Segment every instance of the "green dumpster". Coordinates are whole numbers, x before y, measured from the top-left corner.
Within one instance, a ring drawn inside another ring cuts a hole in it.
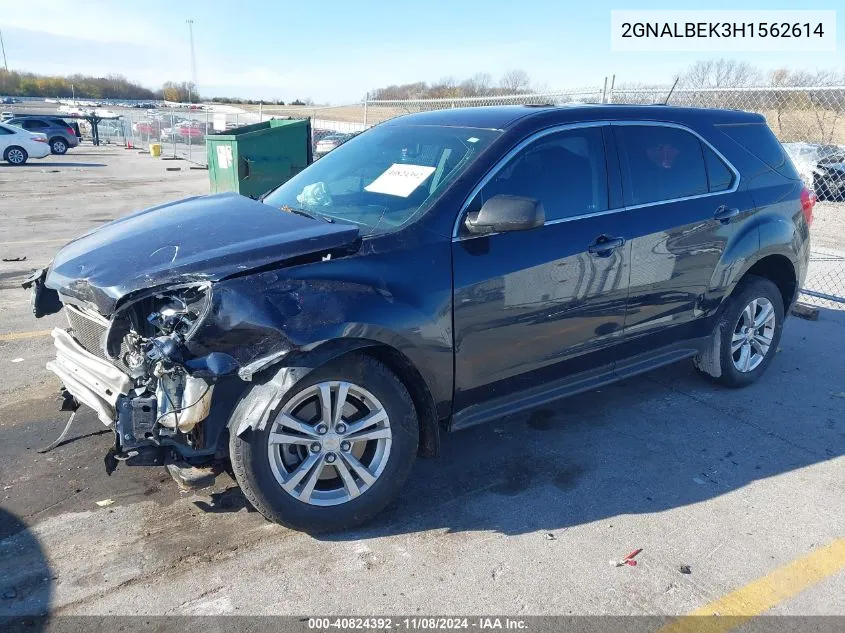
[[[208,165],[211,193],[233,191],[249,197],[256,198],[291,178],[311,162],[310,121],[306,119],[291,120],[275,119],[245,126],[207,136]]]

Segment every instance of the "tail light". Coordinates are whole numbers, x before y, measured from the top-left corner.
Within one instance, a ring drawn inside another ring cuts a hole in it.
[[[36,136],[31,138],[33,141],[47,143],[48,141],[47,137],[41,136]]]
[[[70,127],[68,127],[67,130],[68,134],[72,136],[75,136],[75,131]]]
[[[801,192],[800,196],[802,212],[807,222],[808,226],[812,224],[813,218],[813,208],[817,200],[817,195],[806,187],[804,187]]]

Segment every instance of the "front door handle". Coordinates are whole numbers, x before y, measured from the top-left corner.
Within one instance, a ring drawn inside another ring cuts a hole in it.
[[[733,218],[739,215],[740,212],[738,208],[731,208],[724,205],[718,207],[713,218],[723,223],[727,223]]]
[[[588,248],[588,253],[601,257],[607,257],[611,255],[614,250],[624,245],[625,241],[623,237],[614,237],[603,235],[598,237],[594,243]]]

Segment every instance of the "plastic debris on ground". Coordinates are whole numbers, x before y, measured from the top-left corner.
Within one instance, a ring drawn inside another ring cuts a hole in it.
[[[629,566],[635,566],[639,563],[634,559],[643,551],[642,547],[630,552],[630,553],[620,560],[611,560],[609,564],[616,567]]]

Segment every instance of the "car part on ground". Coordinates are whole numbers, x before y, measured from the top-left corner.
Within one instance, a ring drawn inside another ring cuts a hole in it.
[[[511,414],[688,357],[710,378],[733,387],[755,382],[775,356],[785,316],[805,278],[814,198],[759,114],[660,107],[580,106],[461,109],[422,113],[386,122],[346,142],[257,201],[227,193],[170,203],[114,221],[70,243],[28,280],[36,316],[66,310],[70,329],[55,332],[57,356],[50,366],[75,399],[91,407],[116,435],[106,466],[178,464],[184,472],[230,458],[237,479],[251,503],[271,520],[309,531],[345,529],[371,518],[396,496],[417,453],[435,454],[440,430],[455,430]],[[566,188],[560,186],[559,173],[573,175]]]

